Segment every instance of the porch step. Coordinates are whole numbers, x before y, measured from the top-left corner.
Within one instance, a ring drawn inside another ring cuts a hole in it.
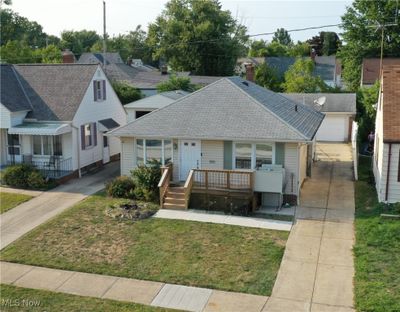
[[[163,209],[172,209],[181,210],[185,210],[186,208],[184,204],[179,204],[169,203],[165,202],[163,205]]]
[[[182,187],[170,187],[167,192],[166,196],[164,200],[163,208],[166,209],[186,209],[185,204],[185,197],[184,188]]]

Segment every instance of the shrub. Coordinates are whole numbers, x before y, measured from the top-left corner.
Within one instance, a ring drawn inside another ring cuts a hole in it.
[[[28,178],[30,174],[34,169],[33,167],[27,164],[17,164],[19,165],[14,165],[6,168],[4,171],[3,179],[4,183],[10,186],[12,186],[22,188],[27,188],[28,186]]]
[[[148,201],[156,200],[159,193],[158,184],[161,178],[161,163],[156,160],[151,160],[148,165],[140,165],[139,167],[132,171],[132,175],[137,189],[135,189],[135,194],[138,199],[142,199]]]
[[[124,176],[120,176],[106,183],[106,187],[105,185],[107,195],[112,197],[121,198],[134,198],[134,192],[135,186],[133,180],[129,177]]]
[[[44,178],[39,171],[35,170],[29,174],[29,175],[27,179],[28,187],[34,189],[41,189],[45,188],[47,184]]]

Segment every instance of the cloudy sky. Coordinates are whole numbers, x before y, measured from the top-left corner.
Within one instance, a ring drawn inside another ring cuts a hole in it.
[[[350,5],[352,1],[334,0],[320,0],[306,1],[294,0],[290,1],[250,0],[221,0],[223,8],[231,11],[232,15],[248,27],[250,34],[255,34],[275,31],[279,27],[292,29],[341,23],[340,16],[345,12],[346,6]],[[59,36],[62,30],[79,30],[83,29],[94,30],[102,34],[102,0],[13,0],[12,9],[22,15],[41,24],[47,33]],[[148,24],[154,20],[164,7],[166,0],[107,0],[107,32],[111,35],[128,32],[140,24],[146,30]],[[295,40],[304,40],[316,34],[317,30],[295,32],[290,35]],[[341,32],[336,26],[324,29]],[[271,39],[271,35],[259,38]]]

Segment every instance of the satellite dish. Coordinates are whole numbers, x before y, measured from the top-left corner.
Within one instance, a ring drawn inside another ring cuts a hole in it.
[[[323,96],[315,100],[314,101],[314,108],[319,111],[321,110],[326,101],[326,96]]]

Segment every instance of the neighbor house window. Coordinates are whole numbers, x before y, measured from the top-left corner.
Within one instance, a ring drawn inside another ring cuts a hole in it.
[[[143,164],[155,159],[164,165],[172,162],[173,145],[171,140],[136,139],[136,161],[138,165]]]
[[[48,156],[52,155],[61,156],[62,154],[62,149],[61,136],[57,135],[58,136],[46,136],[34,135],[33,138],[33,154],[39,156]]]
[[[266,164],[273,164],[273,144],[261,143],[235,143],[234,148],[234,165],[235,169],[257,169],[261,167]]]
[[[8,150],[8,154],[11,155],[20,155],[20,136],[17,134],[8,134],[7,136]]]
[[[106,98],[106,81],[104,80],[95,80],[94,82],[93,80],[94,96],[94,101],[104,101]]]
[[[82,150],[84,150],[92,147],[97,146],[97,127],[95,121],[94,123],[90,123],[83,125],[81,125],[81,146]]]

